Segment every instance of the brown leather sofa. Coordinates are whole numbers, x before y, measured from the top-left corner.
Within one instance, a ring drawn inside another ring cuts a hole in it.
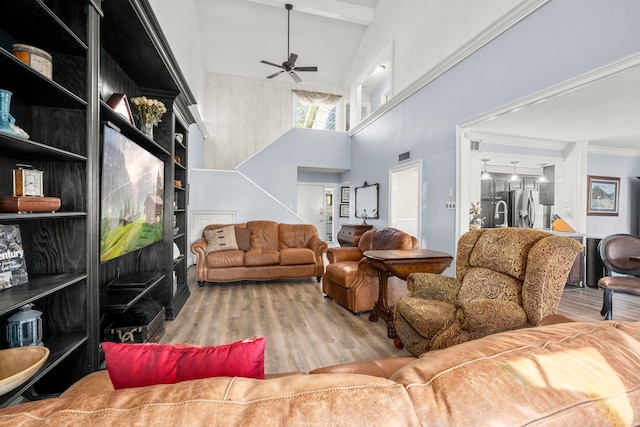
[[[402,231],[392,228],[371,229],[364,233],[360,239],[357,247],[350,247],[328,248],[327,253],[327,258],[329,262],[322,280],[323,293],[337,302],[355,313],[359,313],[372,310],[378,298],[379,286],[378,272],[368,265],[364,252],[370,250],[399,249],[418,249],[418,242],[416,238]],[[396,277],[390,277],[388,281],[387,296],[388,305],[393,307],[400,297],[407,293],[406,282]]]
[[[604,321],[595,323],[569,322],[499,333],[444,349],[425,353],[421,357],[380,360],[322,368],[305,375],[272,375],[264,380],[222,377],[114,391],[107,374],[103,371],[85,377],[59,397],[0,410],[0,426],[64,425],[121,426],[235,425],[241,426],[290,425],[444,426],[505,425],[567,426],[572,425],[605,426],[640,426],[640,323]]]
[[[281,224],[273,221],[261,220],[232,225],[237,228],[250,231],[250,246],[247,250],[237,249],[208,252],[208,243],[205,235],[208,230],[214,230],[229,226],[229,224],[212,224],[205,227],[201,238],[192,243],[191,250],[197,256],[196,269],[196,279],[199,285],[203,286],[205,282],[229,282],[245,280],[268,280],[284,278],[296,278],[315,277],[319,282],[324,270],[323,254],[327,249],[327,243],[320,239],[316,228],[309,224]]]

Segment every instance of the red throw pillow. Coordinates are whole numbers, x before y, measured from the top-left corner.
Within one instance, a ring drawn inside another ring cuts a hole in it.
[[[204,347],[181,344],[172,345],[150,344],[130,344],[107,342],[102,343],[108,372],[115,389],[147,386],[157,384],[170,384],[188,380],[220,376],[241,377],[264,379],[264,352],[266,345],[266,338],[253,338],[224,345]]]

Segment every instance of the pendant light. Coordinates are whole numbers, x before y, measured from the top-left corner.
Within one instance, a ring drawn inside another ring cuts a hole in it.
[[[516,171],[516,164],[520,162],[518,161],[512,161],[513,166],[514,170],[513,173],[510,178],[510,181],[519,181],[520,179]]]
[[[481,174],[481,180],[488,180],[492,179],[492,177],[487,171],[487,162],[491,159],[482,159],[482,162],[484,162],[483,170]]]
[[[537,182],[539,183],[543,183],[548,182],[548,178],[545,176],[544,171],[544,167],[548,164],[544,163],[541,163],[539,164],[542,171],[542,174],[538,177]]]

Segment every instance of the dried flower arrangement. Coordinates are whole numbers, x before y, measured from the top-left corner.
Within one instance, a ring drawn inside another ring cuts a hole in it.
[[[163,103],[155,99],[149,99],[143,96],[141,97],[136,97],[131,99],[134,109],[134,114],[139,121],[144,125],[146,123],[150,123],[155,126],[161,121],[161,117],[167,110]]]

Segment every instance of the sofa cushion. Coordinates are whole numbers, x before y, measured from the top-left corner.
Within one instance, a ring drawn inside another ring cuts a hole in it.
[[[251,248],[251,231],[245,228],[235,227],[235,235],[239,250],[246,251]]]
[[[207,268],[219,268],[236,267],[240,267],[244,266],[244,262],[245,252],[241,250],[237,249],[238,250],[219,251],[211,252],[206,255],[206,262]]]
[[[280,260],[280,256],[279,251],[271,249],[263,249],[259,248],[257,249],[252,249],[244,253],[244,265],[248,267],[249,266],[259,266],[278,265]]]
[[[280,265],[292,265],[315,264],[315,255],[313,251],[307,248],[284,248],[280,250]]]
[[[208,378],[169,385],[165,384],[133,389],[125,389],[98,395],[48,399],[0,410],[0,424],[9,426],[26,425],[76,426],[120,426],[149,425],[176,426],[252,426],[261,427],[267,425],[294,426],[353,426],[358,425],[419,426],[412,403],[403,387],[386,379],[354,374],[319,375],[296,375],[264,380],[244,378]]]
[[[315,226],[310,224],[279,224],[279,249],[288,248],[307,248],[311,239],[314,237],[318,236],[318,232]]]
[[[358,273],[358,268],[359,260],[357,261],[342,261],[338,263],[334,263],[327,265],[325,272],[325,276],[331,280],[331,281],[344,287],[349,287],[355,283],[355,279]]]
[[[427,420],[433,425],[468,425],[482,413],[483,425],[637,425],[640,416],[634,413],[640,406],[640,343],[627,334],[626,325],[609,322],[588,323],[572,322],[500,333],[439,350],[424,353],[418,360],[398,370],[390,379],[405,385],[414,403],[420,419]],[[636,335],[640,328],[635,324]]]
[[[277,222],[269,221],[251,221],[246,223],[246,228],[251,231],[251,249],[262,249],[277,250],[279,249],[278,236],[278,229],[279,225]]]
[[[228,226],[210,230],[205,230],[204,235],[207,242],[207,253],[216,251],[237,250],[238,246],[236,239],[235,228],[232,224]]]
[[[219,376],[239,376],[260,379],[264,379],[264,352],[266,344],[266,338],[252,338],[224,345],[203,347],[181,344],[172,345],[150,344],[118,344],[110,342],[102,343],[108,372],[115,389],[146,386],[157,384],[170,384],[189,380]]]
[[[480,298],[489,298],[504,301],[509,301],[522,306],[522,282],[512,276],[485,268],[479,267],[473,267],[468,270],[463,279],[457,299],[464,300]]]

